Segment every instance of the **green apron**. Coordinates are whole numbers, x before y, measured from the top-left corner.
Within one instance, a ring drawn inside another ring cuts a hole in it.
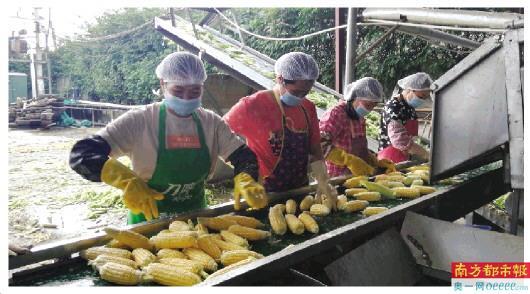
[[[160,201],[156,201],[158,207],[159,213],[175,213],[193,210],[207,207],[207,203],[204,191],[204,183],[209,173],[211,161],[209,153],[201,123],[196,113],[192,113],[192,117],[197,127],[197,131],[200,142],[200,148],[182,148],[170,150],[166,149],[166,106],[163,102],[160,107],[158,141],[159,145],[158,150],[156,167],[151,179],[147,183],[150,188],[164,194],[165,198]],[[144,213],[136,214],[129,211],[127,224],[134,224],[145,221]]]

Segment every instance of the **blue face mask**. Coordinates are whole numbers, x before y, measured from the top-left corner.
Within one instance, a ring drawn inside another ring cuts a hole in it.
[[[165,105],[175,112],[178,116],[189,116],[197,109],[201,106],[201,98],[191,99],[183,99],[172,95],[165,91],[164,96],[165,97],[164,101]]]
[[[287,91],[280,97],[280,98],[282,102],[289,106],[296,106],[300,104],[303,99],[294,95],[293,95]]]
[[[363,106],[359,106],[355,108],[356,113],[361,117],[363,117],[367,115],[370,111],[363,107]]]
[[[420,106],[424,103],[424,100],[415,95],[410,99],[406,101],[410,106],[414,108],[418,108]]]

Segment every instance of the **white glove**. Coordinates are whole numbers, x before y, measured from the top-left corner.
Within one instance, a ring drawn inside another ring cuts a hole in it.
[[[311,170],[317,182],[317,189],[315,199],[321,199],[323,204],[325,199],[330,199],[332,204],[332,210],[336,211],[337,196],[338,194],[336,190],[329,182],[329,177],[324,160],[319,160],[311,163]]]

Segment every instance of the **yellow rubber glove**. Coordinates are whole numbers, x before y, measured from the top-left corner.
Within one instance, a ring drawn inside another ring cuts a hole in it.
[[[164,195],[149,188],[146,182],[141,179],[130,169],[115,159],[109,158],[105,163],[101,172],[101,180],[106,183],[123,191],[123,201],[126,207],[127,207],[135,214],[143,213],[146,219],[150,220],[159,216],[157,205],[155,200],[164,200]]]
[[[336,165],[341,166],[346,166],[351,172],[353,176],[370,175],[374,173],[375,169],[363,160],[355,155],[350,154],[346,152],[342,149],[334,147],[325,159]]]
[[[264,207],[268,205],[268,198],[265,192],[264,187],[255,181],[249,174],[243,172],[234,177],[234,209],[237,210],[241,209],[240,201],[242,195],[249,206],[255,209],[259,209]]]
[[[373,166],[381,168],[386,168],[385,173],[389,173],[397,171],[397,170],[393,162],[387,159],[383,159],[379,160],[377,158],[374,154],[370,153],[369,154],[369,160],[368,160],[370,165]]]

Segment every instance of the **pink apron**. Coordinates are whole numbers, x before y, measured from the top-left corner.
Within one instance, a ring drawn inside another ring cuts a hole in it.
[[[385,159],[390,160],[395,163],[406,161],[409,159],[408,153],[402,151],[390,145],[382,150],[378,153],[378,160]],[[405,128],[411,136],[418,136],[418,120],[410,120],[405,123]]]

